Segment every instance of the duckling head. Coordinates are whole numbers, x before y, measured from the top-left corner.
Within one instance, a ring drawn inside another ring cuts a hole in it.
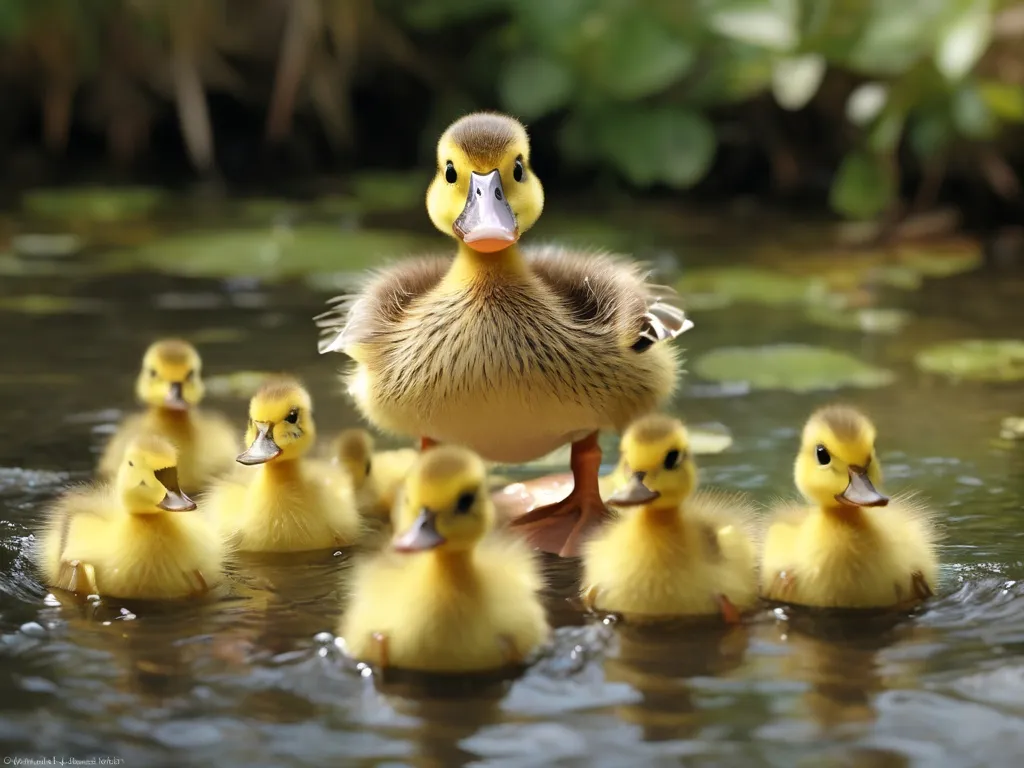
[[[369,476],[372,468],[372,456],[374,445],[373,438],[367,430],[359,428],[353,428],[342,431],[336,438],[333,445],[333,455],[350,476],[354,487],[358,490]]]
[[[467,115],[454,122],[440,137],[437,148],[437,172],[427,192],[426,203],[430,219],[440,231],[454,237],[476,252],[489,253],[506,249],[537,221],[542,211],[544,199],[543,187],[530,166],[530,149],[526,130],[517,120],[503,114],[482,112]]]
[[[201,379],[201,360],[197,351],[191,344],[179,339],[165,339],[153,343],[147,350],[144,356],[141,370],[136,383],[136,393],[139,400],[150,406],[182,411],[198,404],[204,395],[205,389]]]
[[[680,420],[659,414],[652,414],[635,421],[624,434],[620,445],[622,460],[630,476],[627,484],[608,499],[608,503],[617,506],[630,506],[649,505],[658,500],[658,506],[677,507],[693,490],[697,483],[697,470],[691,455],[688,433]]]
[[[298,381],[288,377],[271,379],[263,385],[250,401],[249,420],[245,440],[248,448],[236,458],[239,463],[247,465],[261,464],[274,460],[287,460],[296,459],[304,455],[315,442],[316,435],[310,395]]]
[[[463,448],[452,446],[439,446],[430,449],[419,460],[406,479],[402,498],[396,509],[394,523],[397,534],[391,545],[396,551],[408,553],[443,548],[448,551],[465,551],[471,549],[493,525],[494,511],[487,488],[484,465],[478,456]]]
[[[126,509],[133,514],[156,514],[164,512],[189,511],[196,509],[197,504],[180,490],[177,475],[177,452],[170,442],[155,435],[144,435],[134,440],[127,448],[116,479],[116,487]]]
[[[881,468],[875,452],[876,428],[868,418],[852,407],[840,405],[831,405],[816,411],[810,418],[803,431],[800,450],[795,464],[794,475],[797,487],[807,499],[826,508],[876,506],[886,506],[890,500],[875,488],[881,481]]]

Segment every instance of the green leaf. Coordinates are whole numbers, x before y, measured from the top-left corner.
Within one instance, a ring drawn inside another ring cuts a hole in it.
[[[639,186],[650,186],[660,182],[676,187],[687,187],[699,182],[709,168],[714,156],[716,145],[715,133],[709,122],[700,114],[680,108],[660,107],[648,109],[637,108],[609,114],[606,120],[597,124],[598,139],[601,150],[626,176],[633,183]]]
[[[779,59],[773,68],[772,81],[773,94],[778,104],[788,110],[798,110],[804,107],[817,93],[825,74],[826,64],[824,57],[818,54],[807,54],[802,56]]]
[[[955,380],[964,380],[994,382],[1007,382],[1024,380],[1024,341],[1016,339],[997,339],[993,340],[964,340],[939,344],[920,351],[915,357],[915,365],[924,372],[943,375]]]
[[[994,115],[1006,121],[1019,122],[1024,122],[1024,86],[996,81],[986,81],[978,84],[978,89],[982,98]]]
[[[965,136],[974,139],[990,139],[995,135],[997,127],[993,116],[980,92],[970,84],[965,84],[952,95],[951,110],[954,124],[958,131]]]
[[[617,99],[633,100],[663,91],[687,72],[695,60],[696,52],[690,45],[674,36],[662,25],[649,16],[632,12],[606,34],[604,44],[599,48],[597,74],[600,87]]]
[[[924,114],[916,119],[911,126],[909,133],[910,146],[921,160],[927,161],[944,150],[948,146],[952,136],[952,130],[947,117],[943,114],[933,112]]]
[[[684,297],[687,307],[710,309],[724,308],[735,302],[779,306],[803,303],[810,300],[813,294],[813,281],[807,278],[789,275],[770,270],[745,267],[731,267],[694,270],[687,273],[676,283],[676,290]]]
[[[503,66],[498,84],[499,95],[506,109],[526,120],[535,119],[567,105],[572,93],[573,81],[571,74],[560,62],[542,55],[526,54],[512,59]]]
[[[905,122],[905,116],[903,112],[897,109],[885,111],[869,133],[867,144],[871,151],[879,154],[889,152],[897,146],[902,135]]]
[[[158,207],[163,200],[164,194],[161,190],[141,187],[131,188],[78,187],[80,188],[34,190],[22,196],[22,205],[28,213],[42,217],[65,220],[89,220],[107,222],[116,222],[146,216]]]
[[[834,210],[850,218],[872,218],[885,210],[892,202],[896,195],[896,185],[890,170],[880,158],[861,152],[853,152],[846,157],[840,167],[833,182],[830,194],[830,203]]]
[[[776,51],[788,51],[794,48],[799,40],[797,27],[799,10],[796,0],[728,0],[724,2],[719,0],[709,15],[708,22],[709,27],[723,36]]]
[[[890,371],[872,366],[840,351],[798,344],[782,344],[762,347],[717,349],[699,358],[694,367],[696,373],[704,379],[724,383],[743,383],[756,390],[785,390],[801,393],[850,387],[873,388],[887,385],[895,381],[895,375]]]
[[[974,66],[986,50],[991,38],[992,28],[992,0],[972,0],[963,9],[947,26],[937,41],[935,56],[936,67],[948,80],[958,80],[964,77]]]
[[[910,314],[904,310],[877,308],[842,309],[823,305],[815,305],[808,308],[806,316],[810,322],[827,327],[843,330],[856,331],[867,334],[895,334],[904,328],[911,318]]]

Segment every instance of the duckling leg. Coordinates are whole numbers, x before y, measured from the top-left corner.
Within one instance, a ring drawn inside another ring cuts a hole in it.
[[[921,571],[914,571],[911,575],[912,590],[915,596],[920,602],[934,596],[934,593]]]
[[[720,594],[715,597],[719,605],[723,620],[728,624],[737,624],[741,622],[741,614],[737,607],[724,594]]]
[[[562,501],[534,509],[511,522],[511,527],[521,527],[528,542],[539,549],[565,557],[579,557],[582,543],[590,532],[611,516],[601,498],[598,480],[598,474],[602,455],[596,432],[573,444],[570,462],[574,483],[572,492]]]

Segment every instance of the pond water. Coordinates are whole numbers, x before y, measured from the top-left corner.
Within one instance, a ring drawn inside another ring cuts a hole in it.
[[[813,324],[800,302],[743,303],[693,310],[696,328],[683,337],[692,369],[712,349],[788,342],[827,346],[894,373],[893,382],[876,388],[805,392],[716,384],[691,374],[671,407],[689,421],[724,423],[734,438],[727,451],[700,457],[704,484],[748,491],[763,503],[791,492],[791,466],[799,430],[813,407],[840,398],[861,406],[878,421],[887,491],[917,488],[930,498],[945,529],[941,591],[927,607],[899,617],[825,617],[765,609],[738,628],[695,626],[644,632],[577,613],[557,588],[548,597],[556,637],[537,662],[518,681],[459,686],[384,685],[341,655],[333,640],[348,554],[243,561],[233,594],[217,602],[180,606],[77,602],[48,592],[35,577],[28,553],[45,504],[66,484],[88,480],[106,433],[130,409],[138,356],[151,340],[170,333],[196,339],[210,377],[242,370],[291,370],[309,383],[322,435],[357,422],[335,381],[339,360],[317,357],[311,316],[320,311],[334,277],[319,263],[301,268],[316,279],[261,268],[264,281],[228,275],[245,267],[204,268],[200,242],[167,238],[221,214],[192,208],[144,224],[71,227],[89,244],[81,254],[52,259],[7,256],[0,289],[0,342],[5,362],[0,380],[5,427],[0,446],[0,737],[6,757],[122,758],[125,765],[468,765],[1019,766],[1024,757],[1024,449],[999,439],[1000,420],[1024,409],[1020,385],[953,381],[917,370],[911,361],[918,348],[944,339],[1019,336],[1024,325],[1024,275],[984,266],[953,276],[926,279],[913,290],[857,283],[853,302],[906,310],[910,321],[899,333],[877,334]],[[631,243],[663,269],[777,261],[780,247],[757,231],[763,249],[736,245],[758,228],[709,217],[680,219],[668,211],[653,220],[622,216],[623,225],[551,226],[546,232],[625,248]],[[358,237],[334,256],[333,272],[371,263],[384,240],[360,250]],[[818,252],[805,268],[786,260],[787,274],[821,273],[820,262],[858,263],[848,254]],[[244,424],[245,399],[225,396],[207,402]],[[132,257],[141,244],[168,241],[162,263]],[[62,227],[5,219],[5,234]],[[823,229],[809,225],[803,235],[784,234],[805,251]],[[615,436],[604,437],[607,464],[614,462]],[[166,268],[178,248],[189,269]],[[254,240],[279,237],[257,221]]]

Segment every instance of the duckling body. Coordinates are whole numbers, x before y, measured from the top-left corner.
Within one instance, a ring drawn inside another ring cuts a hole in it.
[[[659,406],[675,389],[677,364],[674,352],[665,344],[693,325],[671,301],[672,290],[648,284],[641,268],[611,255],[552,246],[520,250],[518,236],[537,221],[543,206],[543,187],[529,168],[529,147],[523,126],[503,115],[475,114],[454,123],[441,138],[438,149],[439,171],[427,194],[427,209],[436,227],[460,240],[455,259],[428,257],[407,260],[377,274],[357,295],[338,299],[335,308],[317,318],[324,331],[321,352],[343,351],[356,362],[346,384],[359,409],[374,425],[391,432],[466,446],[491,461],[520,463],[535,459],[567,443],[573,443],[574,492],[563,502],[530,512],[515,523],[536,547],[568,556],[578,555],[580,541],[607,516],[596,483],[601,457],[595,434],[603,428],[623,429],[632,419]]]
[[[887,498],[874,487],[881,481],[881,467],[874,450],[875,427],[863,414],[844,406],[831,406],[814,413],[806,426],[795,468],[796,483],[809,504],[783,504],[776,510],[766,535],[762,564],[763,595],[771,600],[809,606],[839,608],[878,608],[915,605],[934,594],[938,578],[937,533],[927,508],[910,496]]]
[[[367,517],[382,521],[389,521],[397,491],[418,458],[418,452],[412,448],[375,451],[372,436],[364,429],[354,428],[343,431],[332,443],[333,462],[344,471],[353,487],[359,509]]]
[[[180,492],[173,472],[175,453],[170,443],[156,436],[145,436],[128,442],[116,483],[69,492],[51,508],[39,543],[38,560],[47,584],[74,592],[130,599],[167,599],[201,595],[223,582],[223,565],[228,551],[211,518],[195,511],[197,505]]]
[[[185,491],[195,493],[212,479],[230,470],[239,447],[237,439],[229,423],[220,414],[197,410],[204,392],[201,376],[201,361],[194,347],[184,341],[169,339],[154,343],[146,352],[136,386],[137,397],[148,409],[124,420],[106,446],[98,466],[100,476],[111,480],[116,474],[128,444],[138,435],[155,434],[168,440],[177,447],[179,480]]]
[[[266,383],[250,402],[250,424],[247,435],[248,449],[237,458],[246,468],[217,483],[208,495],[208,505],[225,533],[235,538],[240,552],[296,552],[347,546],[355,542],[362,530],[350,481],[339,471],[323,463],[303,458],[315,440],[311,398],[295,380],[281,379]]]
[[[358,565],[351,581],[352,600],[341,622],[340,633],[351,656],[382,666],[440,673],[470,673],[516,666],[549,635],[544,611],[537,596],[542,580],[527,546],[517,539],[490,532],[494,517],[481,461],[468,451],[444,445],[426,453],[407,479],[403,498],[396,512],[395,524],[399,532],[388,551],[382,552]]]
[[[682,616],[721,614],[729,621],[738,620],[739,612],[755,605],[758,594],[756,546],[753,531],[751,505],[738,495],[692,491],[697,479],[685,427],[677,420],[655,414],[635,422],[622,438],[623,460],[632,473],[629,481],[608,498],[612,505],[622,507],[622,512],[584,547],[583,600],[595,609],[619,613],[631,620],[648,620]]]

